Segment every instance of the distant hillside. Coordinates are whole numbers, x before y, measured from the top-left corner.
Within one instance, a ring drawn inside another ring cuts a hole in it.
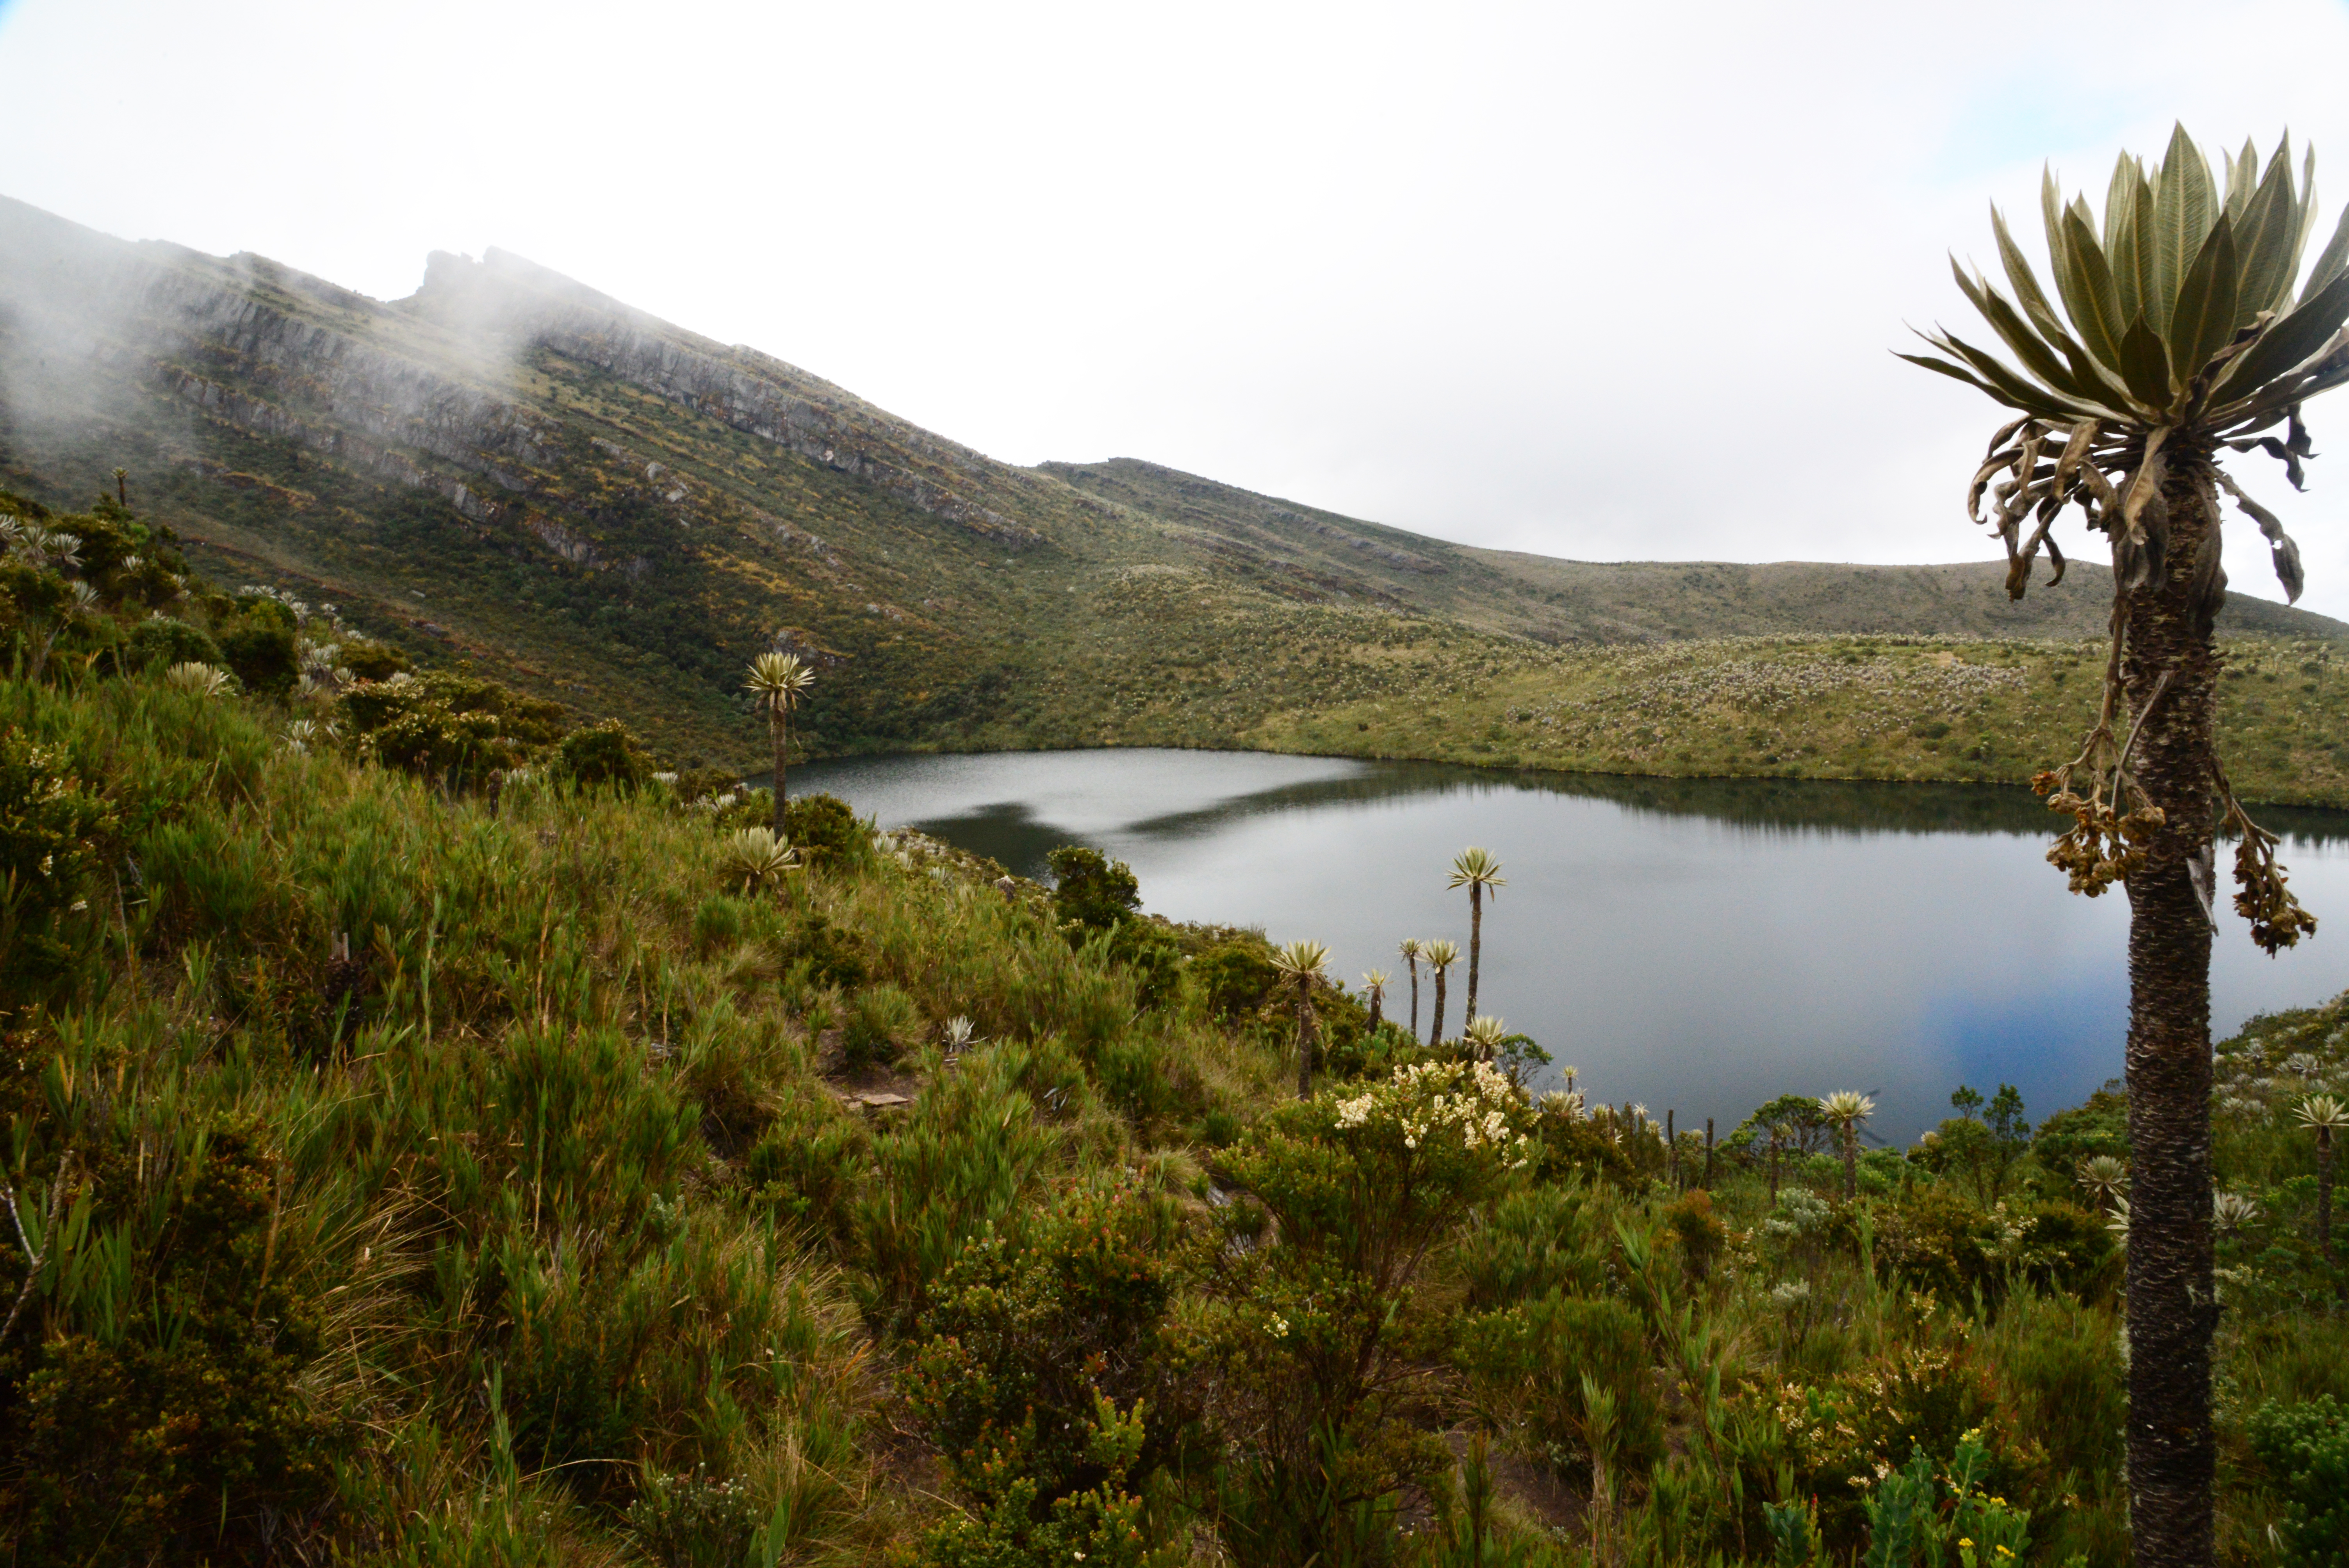
[[[1754,565],[1711,562],[1591,562],[1464,546],[1255,493],[1133,459],[1086,465],[1048,462],[1040,468],[1091,495],[1195,531],[1232,559],[1296,562],[1330,573],[1350,568],[1376,578],[1382,593],[1467,625],[1551,643],[1636,641],[1811,633],[1888,633],[2013,637],[2075,637],[2101,635],[2110,607],[2109,572],[2099,564],[2074,562],[2059,587],[2044,588],[2045,569],[2023,602],[2005,595],[2002,561],[1904,567],[1786,562]],[[2222,631],[2292,636],[2349,636],[2349,624],[2238,594],[2221,614]]]
[[[616,713],[682,760],[751,764],[761,748],[739,674],[755,651],[787,643],[825,667],[803,734],[811,750],[1138,744],[1296,746],[1649,771],[1905,767],[1875,755],[1771,763],[1719,748],[1495,748],[1479,672],[1509,672],[1511,702],[1583,690],[1574,649],[1696,639],[1686,657],[1728,666],[1736,637],[1872,633],[2067,640],[2094,634],[2104,616],[2100,573],[2078,566],[2064,588],[2010,603],[1993,565],[1903,567],[1576,562],[1462,546],[1130,460],[1017,468],[919,428],[812,375],[749,348],[715,344],[507,253],[431,257],[418,294],[387,304],[249,254],[219,259],[160,242],[127,243],[0,198],[0,483],[55,505],[78,507],[124,467],[132,503],[179,529],[209,574],[331,599],[361,628],[593,713]],[[2231,632],[2331,643],[2349,626],[2240,598],[2222,623]],[[1362,701],[1395,702],[1416,716],[1408,727],[1336,717]],[[1742,734],[1754,727],[1733,711],[1697,722]]]

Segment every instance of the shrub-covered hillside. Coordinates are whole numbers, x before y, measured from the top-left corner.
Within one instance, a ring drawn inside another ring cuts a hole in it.
[[[1393,1018],[1410,1006],[1316,981],[1309,952],[1143,919],[1123,867],[1064,853],[1052,893],[914,835],[880,835],[820,797],[792,806],[797,870],[740,836],[765,810],[662,770],[622,730],[567,721],[466,674],[362,673],[323,608],[204,590],[119,518],[141,565],[44,562],[14,541],[0,709],[0,1544],[12,1563],[529,1564],[1627,1564],[2124,1561],[2117,1302],[2128,1178],[2118,1104],[2107,1096],[2032,1126],[2012,1091],[1961,1089],[1940,1132],[1910,1150],[1860,1150],[1805,1083],[1719,1139],[1665,1140],[1637,1107],[1519,1088],[1539,1047],[1495,1029],[1428,1045]],[[2349,1367],[2328,1160],[2299,1113],[2349,1079],[2340,1006],[2259,1022],[2222,1051],[2224,1538],[2230,1562],[2335,1561]]]

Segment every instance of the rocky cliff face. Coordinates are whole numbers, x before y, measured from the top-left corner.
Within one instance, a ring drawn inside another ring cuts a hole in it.
[[[1019,472],[887,415],[818,377],[752,350],[720,346],[656,320],[530,263],[493,249],[479,263],[443,253],[432,253],[423,287],[401,307],[461,333],[481,334],[519,354],[544,348],[837,471],[873,482],[915,507],[1009,546],[1040,543],[1043,535],[975,497],[988,489],[1020,486]]]
[[[1033,485],[1033,479],[890,417],[823,381],[771,357],[703,340],[500,251],[480,262],[436,252],[417,295],[386,305],[249,255],[216,260],[172,247],[123,245],[0,199],[0,301],[26,335],[105,359],[113,368],[142,374],[215,419],[297,444],[385,481],[431,491],[477,522],[500,519],[510,499],[536,497],[561,507],[562,420],[512,395],[514,369],[541,350],[554,353],[833,469],[873,483],[916,508],[1009,548],[1040,543],[1044,534],[978,499],[988,490]]]

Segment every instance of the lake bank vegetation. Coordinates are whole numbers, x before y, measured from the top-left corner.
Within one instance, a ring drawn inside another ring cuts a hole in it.
[[[1325,975],[1310,944],[1146,919],[1124,867],[1071,851],[1051,892],[917,834],[879,834],[823,796],[792,800],[769,853],[742,852],[776,806],[464,672],[416,674],[310,603],[205,589],[130,517],[100,511],[10,542],[0,708],[0,1095],[7,1105],[0,1258],[0,1526],[15,1562],[1044,1565],[1927,1563],[2127,1560],[2121,1294],[2131,1181],[2124,1109],[2110,1092],[2032,1124],[2012,1090],[1961,1088],[1936,1134],[1907,1150],[1870,1146],[1865,1103],[1805,1084],[1711,1137],[1607,1099],[1506,1029],[1507,973],[1482,973],[1477,1031],[1423,1037]],[[2227,1562],[2329,1562],[2349,1546],[2338,1504],[2349,1387],[2332,1146],[2310,1108],[2349,1088],[2349,1006],[2255,1020],[2217,1058],[2219,1549]]]

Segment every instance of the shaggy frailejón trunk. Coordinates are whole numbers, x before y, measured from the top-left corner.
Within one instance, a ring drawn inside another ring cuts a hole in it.
[[[2128,950],[2131,995],[2126,1070],[2132,1173],[2127,1260],[2128,1466],[2134,1560],[2144,1568],[2177,1568],[2212,1563],[2214,1450],[2210,1408],[2210,1346],[2219,1311],[2213,1293],[2209,1096],[2209,976],[2213,929],[2205,900],[2215,897],[2211,863],[2216,792],[2213,726],[2217,666],[2205,605],[2198,614],[2197,568],[2207,540],[2215,551],[2215,500],[2205,459],[2179,454],[2161,493],[2171,524],[2165,570],[2120,602],[2126,640],[2121,676],[2137,734],[2130,766],[2165,821],[2147,846],[2146,863],[2125,882],[2131,907]]]
[[[1433,1003],[1432,1022],[1428,1042],[1431,1048],[1439,1046],[1442,1040],[1442,1027],[1446,1000],[1446,975],[1444,970],[1438,968],[1433,972]]]
[[[1299,1061],[1298,1095],[1300,1100],[1310,1099],[1312,1075],[1317,1042],[1316,1018],[1309,990],[1300,989],[1297,1001],[1298,1047]]]
[[[1845,1196],[1847,1203],[1856,1199],[1857,1178],[1856,1170],[1857,1145],[1857,1131],[1856,1124],[1847,1123],[1842,1130],[1842,1154],[1846,1178]]]
[[[1472,922],[1468,979],[1464,1015],[1464,1028],[1475,1021],[1481,951],[1481,884],[1473,882],[1469,884],[1472,910]]]
[[[1420,1016],[1420,998],[1419,977],[1416,966],[1416,958],[1409,961],[1411,986],[1411,1033],[1413,1038],[1417,1038]]]
[[[1366,1034],[1375,1034],[1383,1021],[1383,995],[1374,991],[1371,995],[1366,1029]]]
[[[784,835],[786,800],[785,772],[788,747],[786,712],[779,706],[770,711],[774,789],[772,829],[779,838]]]
[[[2316,1154],[2318,1171],[2317,1222],[2321,1252],[2329,1271],[2337,1268],[2333,1233],[2332,1197],[2334,1156],[2335,1152],[2333,1131],[2328,1128],[2319,1128],[2317,1134],[2318,1140]],[[2349,1286],[2336,1279],[2336,1293],[2349,1297]]]

